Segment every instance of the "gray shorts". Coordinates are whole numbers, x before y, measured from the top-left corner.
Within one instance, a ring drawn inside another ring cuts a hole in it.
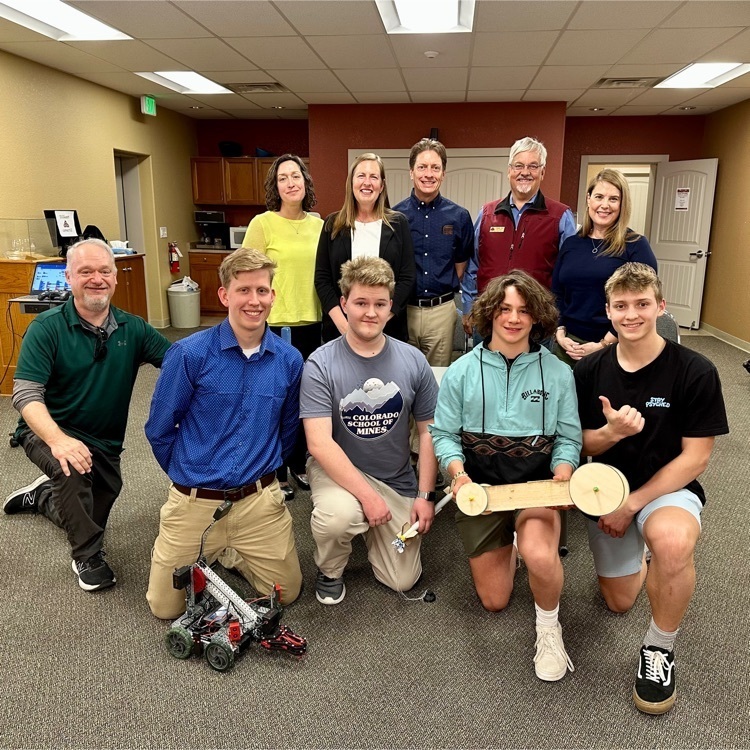
[[[622,538],[614,538],[599,529],[597,522],[586,518],[589,542],[597,575],[601,577],[614,578],[635,574],[640,571],[644,552],[643,527],[649,516],[656,510],[663,507],[679,507],[692,514],[701,526],[702,503],[694,493],[686,489],[666,494],[652,501],[638,512]]]

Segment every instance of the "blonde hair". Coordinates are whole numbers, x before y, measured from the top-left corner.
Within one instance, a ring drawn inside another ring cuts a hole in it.
[[[277,264],[262,252],[256,249],[246,248],[239,248],[224,258],[218,270],[221,286],[227,289],[232,279],[237,277],[242,272],[262,270],[267,269],[272,283]]]
[[[395,286],[395,276],[392,268],[388,262],[381,258],[375,257],[360,256],[352,260],[347,261],[342,265],[339,286],[344,297],[347,299],[355,283],[368,287],[374,287],[383,286],[388,288],[389,295],[392,299]]]
[[[598,182],[607,182],[620,192],[620,212],[618,217],[605,233],[604,239],[606,246],[599,255],[620,257],[624,252],[627,242],[634,242],[641,236],[628,227],[631,214],[631,200],[629,186],[623,174],[615,169],[605,168],[591,179],[587,188],[587,198],[590,198]],[[580,236],[588,237],[593,229],[593,222],[589,214],[588,207],[584,214]]]
[[[649,289],[653,290],[657,303],[661,303],[663,299],[663,289],[661,281],[653,268],[643,263],[627,262],[620,267],[609,277],[604,288],[608,305],[613,293],[625,291],[638,293]]]
[[[355,170],[363,161],[374,161],[378,164],[383,187],[374,208],[376,219],[382,219],[385,224],[392,228],[390,221],[395,212],[390,209],[388,200],[385,170],[382,160],[377,154],[369,152],[358,156],[350,166],[345,187],[345,198],[344,203],[340,211],[334,215],[332,225],[330,229],[332,238],[336,237],[343,229],[354,229],[357,212],[357,202],[354,196],[352,185]],[[328,222],[325,229],[329,229]]]

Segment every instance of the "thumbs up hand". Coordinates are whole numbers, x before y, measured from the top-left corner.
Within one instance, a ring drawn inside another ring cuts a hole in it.
[[[606,396],[600,396],[599,399],[602,405],[603,414],[607,422],[607,426],[613,435],[618,440],[640,433],[644,429],[645,419],[637,409],[628,405],[624,405],[617,410],[613,408],[609,400]]]

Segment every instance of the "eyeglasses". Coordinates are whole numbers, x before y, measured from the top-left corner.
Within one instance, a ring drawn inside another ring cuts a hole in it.
[[[545,165],[536,163],[525,164],[518,162],[510,165],[510,168],[515,172],[528,171],[534,173],[538,172]]]
[[[106,358],[108,350],[106,344],[108,338],[106,333],[101,329],[96,332],[96,343],[94,353],[94,362],[101,362]]]
[[[440,174],[443,170],[442,165],[427,165],[422,164],[415,166],[414,171],[420,174],[425,174],[428,170],[435,174]]]

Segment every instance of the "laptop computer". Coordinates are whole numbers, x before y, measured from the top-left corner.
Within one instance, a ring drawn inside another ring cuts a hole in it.
[[[45,299],[41,302],[38,297],[43,293],[72,291],[65,277],[65,263],[55,262],[41,262],[36,264],[30,290],[27,295],[10,300],[21,304],[21,313],[34,314],[42,312],[52,306],[62,304],[61,300],[51,300]]]

